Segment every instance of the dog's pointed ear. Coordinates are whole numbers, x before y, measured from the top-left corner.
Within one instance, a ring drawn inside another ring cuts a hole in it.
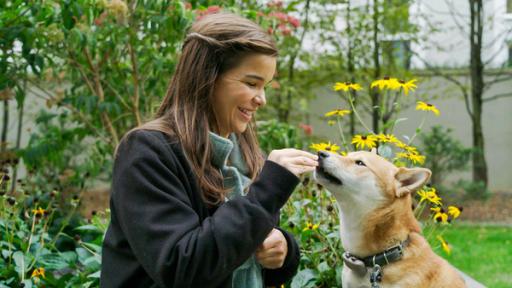
[[[416,191],[422,187],[429,179],[432,173],[429,169],[423,168],[410,168],[400,167],[395,176],[396,181],[397,179],[396,196],[401,197],[409,193]]]

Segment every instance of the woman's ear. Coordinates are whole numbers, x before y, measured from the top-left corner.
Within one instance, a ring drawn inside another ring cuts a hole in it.
[[[410,168],[400,167],[395,175],[396,183],[396,197],[401,197],[409,193],[419,190],[429,179],[432,173],[429,169],[423,168]]]

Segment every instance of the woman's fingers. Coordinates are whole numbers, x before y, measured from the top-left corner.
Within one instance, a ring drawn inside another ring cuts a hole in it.
[[[302,150],[287,148],[289,149],[273,150],[269,155],[268,160],[274,161],[287,169],[293,173],[297,176],[303,173],[313,171],[318,164],[318,156],[314,154]]]

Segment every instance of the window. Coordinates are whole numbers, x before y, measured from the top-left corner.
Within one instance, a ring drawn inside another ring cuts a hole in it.
[[[382,64],[391,68],[402,68],[409,69],[411,65],[410,41],[406,40],[389,40],[381,42],[382,48]]]

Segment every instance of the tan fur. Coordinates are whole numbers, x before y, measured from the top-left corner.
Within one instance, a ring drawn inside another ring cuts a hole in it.
[[[383,267],[383,278],[379,287],[465,287],[465,283],[457,272],[448,262],[436,255],[421,234],[420,226],[413,214],[411,207],[412,201],[411,194],[423,186],[430,176],[430,170],[422,168],[398,168],[375,153],[365,152],[354,152],[345,157],[331,153],[324,159],[319,160],[321,167],[330,174],[341,180],[344,184],[338,185],[323,178],[321,173],[315,173],[318,182],[324,185],[335,197],[340,207],[340,219],[342,243],[346,250],[359,257],[364,257],[381,252],[393,246],[410,237],[410,244],[405,248],[404,255],[401,260],[394,262]],[[345,266],[343,270],[343,287],[370,287],[369,273],[363,277],[359,277],[349,268]],[[356,165],[356,160],[363,161],[365,165]]]

